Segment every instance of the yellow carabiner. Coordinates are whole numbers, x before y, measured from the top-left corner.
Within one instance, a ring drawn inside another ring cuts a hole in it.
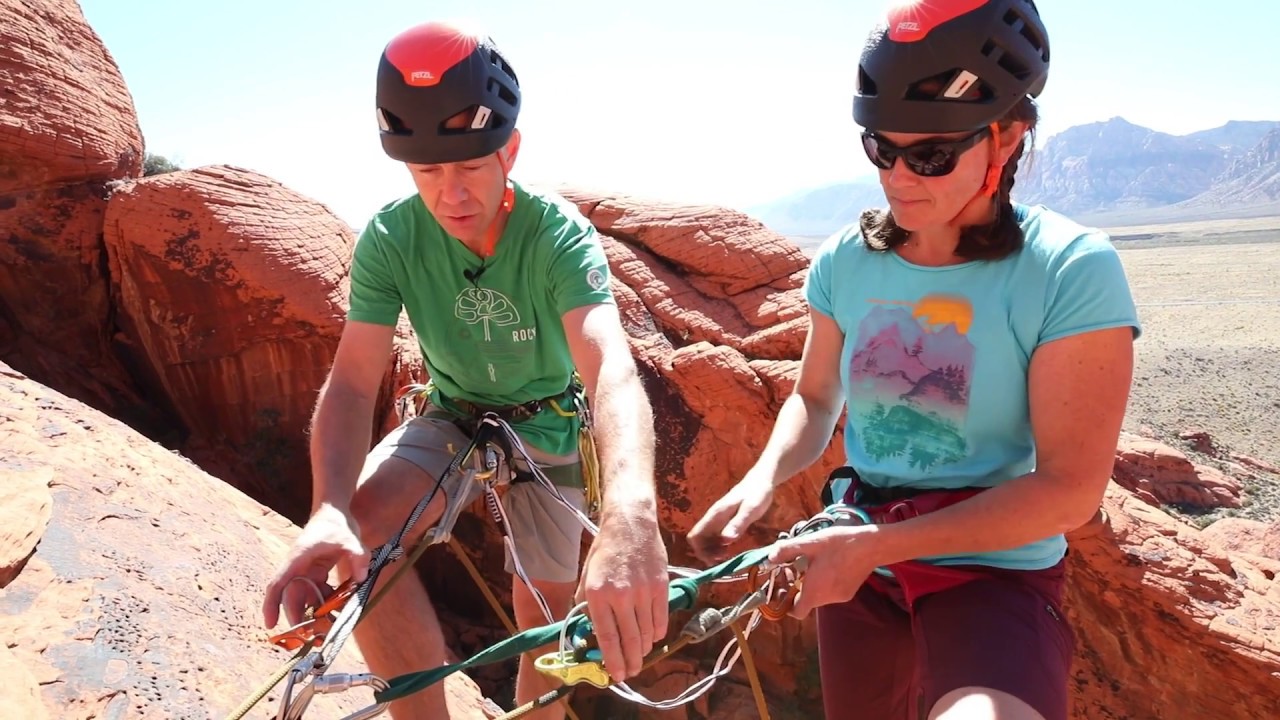
[[[559,679],[566,684],[573,685],[584,682],[599,688],[607,688],[613,683],[612,678],[599,662],[577,662],[573,659],[572,652],[559,651],[545,654],[537,658],[534,663],[537,670],[545,674]]]

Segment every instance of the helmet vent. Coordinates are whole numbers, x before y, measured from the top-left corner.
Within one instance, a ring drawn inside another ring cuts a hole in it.
[[[909,87],[904,99],[914,101],[946,101],[969,102],[986,102],[994,99],[994,93],[990,85],[983,81],[981,77],[975,77],[960,67],[953,69],[919,81]],[[962,92],[956,95],[956,89],[964,88]],[[964,82],[959,82],[964,78]]]
[[[512,67],[506,61],[496,48],[491,48],[489,52],[490,62],[501,70],[503,74],[509,77],[518,84],[518,79]]]
[[[857,89],[859,94],[868,97],[873,97],[877,95],[876,83],[866,71],[864,67],[860,65],[858,69]]]
[[[477,130],[474,126],[477,115],[481,110],[480,105],[473,105],[455,114],[440,123],[437,130],[438,134],[445,136],[463,135]],[[496,114],[489,114],[489,122],[492,123],[496,118]]]
[[[517,100],[515,94],[506,84],[501,82],[497,78],[489,77],[486,90],[490,93],[494,93],[506,103],[511,106],[517,105]]]
[[[412,132],[400,117],[382,107],[377,107],[377,111],[380,129],[384,132],[394,135],[411,135]]]
[[[982,50],[983,54],[992,59],[1003,69],[1020,81],[1025,81],[1031,76],[1031,71],[1016,53],[1011,52],[994,40],[988,40],[984,45]]]
[[[1048,61],[1046,42],[1035,32],[1034,25],[1024,14],[1023,10],[1016,8],[1011,8],[1003,15],[1003,22],[1016,31],[1041,55],[1044,61]]]

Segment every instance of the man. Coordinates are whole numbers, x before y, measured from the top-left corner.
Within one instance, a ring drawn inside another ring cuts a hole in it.
[[[586,600],[607,669],[618,682],[638,672],[645,653],[667,633],[667,555],[658,530],[653,471],[653,419],[609,286],[609,269],[597,233],[575,207],[555,195],[531,193],[507,177],[521,144],[516,122],[522,96],[514,71],[491,41],[439,22],[403,31],[386,46],[378,69],[377,112],[384,152],[407,165],[418,193],[385,206],[371,221],[358,239],[351,270],[350,309],[330,374],[320,393],[312,425],[313,511],[288,560],[265,593],[264,621],[274,627],[281,603],[291,624],[317,599],[304,578],[321,585],[335,566],[342,577],[366,578],[370,551],[399,531],[413,506],[430,491],[456,451],[467,447],[466,419],[472,409],[532,405],[537,411],[512,424],[532,457],[555,476],[561,494],[581,508],[584,500],[577,450],[579,418],[556,410],[573,406],[572,376],[576,367],[592,405],[603,495],[600,530],[578,575],[581,523],[546,489],[534,482],[512,483],[502,497],[523,569],[560,619],[577,600]],[[443,637],[426,591],[411,573],[396,582],[354,632],[370,669],[385,679],[446,662]],[[368,452],[376,396],[392,349],[394,327],[403,306],[415,331],[433,384],[428,412],[408,420]],[[442,683],[391,704],[395,718],[448,717]],[[522,704],[555,687],[524,656],[519,666],[515,701]],[[547,623],[530,590],[513,579],[513,608],[520,629]],[[441,492],[402,544],[410,549],[445,509]],[[563,708],[552,705],[535,718],[563,718]]]

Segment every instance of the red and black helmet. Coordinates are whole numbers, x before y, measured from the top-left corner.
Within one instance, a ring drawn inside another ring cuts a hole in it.
[[[513,133],[521,104],[521,93],[515,72],[489,37],[469,33],[446,23],[433,22],[412,27],[393,38],[382,52],[377,75],[376,104],[382,147],[389,157],[402,162],[428,164],[456,162],[492,154],[504,146]],[[461,128],[446,128],[446,121],[465,111],[468,122]]]
[[[946,133],[973,131],[998,121],[1025,96],[1038,97],[1046,84],[1050,59],[1048,34],[1033,0],[920,0],[897,3],[870,35],[860,58],[853,108],[854,122],[868,130],[911,133]]]

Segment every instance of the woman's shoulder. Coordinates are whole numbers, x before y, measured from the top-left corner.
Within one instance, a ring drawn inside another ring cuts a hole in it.
[[[1104,229],[1083,224],[1061,213],[1043,205],[1026,205],[1014,203],[1014,208],[1024,235],[1024,247],[1034,256],[1040,257],[1050,262],[1059,261],[1075,255],[1099,251],[1115,252],[1110,236]]]
[[[815,260],[819,257],[864,253],[868,251],[859,220],[855,220],[833,232],[820,242],[813,254]]]

